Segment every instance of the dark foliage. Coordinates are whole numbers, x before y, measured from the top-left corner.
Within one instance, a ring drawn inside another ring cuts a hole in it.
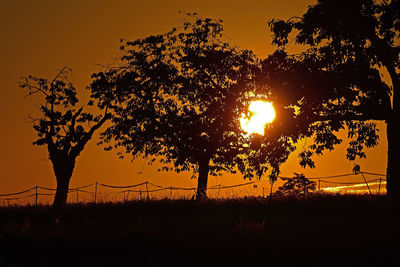
[[[304,176],[303,174],[299,174],[295,173],[295,176],[291,178],[286,178],[284,177],[280,178],[284,181],[285,181],[283,185],[279,187],[275,194],[279,196],[303,195],[306,196],[308,192],[314,192],[316,189],[316,183],[315,181],[311,181]]]
[[[396,0],[390,1],[357,0],[353,1],[319,0],[316,4],[309,7],[306,13],[299,17],[293,17],[286,21],[274,19],[268,23],[273,34],[273,43],[279,46],[278,50],[263,63],[268,71],[267,77],[274,82],[281,98],[295,106],[298,112],[298,119],[304,122],[304,127],[314,138],[314,143],[301,154],[301,165],[315,167],[311,156],[321,154],[325,149],[331,150],[343,141],[336,134],[341,129],[346,129],[350,140],[346,155],[349,160],[366,157],[364,148],[374,147],[379,143],[375,119],[387,122],[388,142],[388,194],[400,196],[400,182],[394,178],[400,174],[394,164],[395,153],[400,149],[395,121],[400,114],[399,44],[400,28],[400,2]],[[292,37],[298,43],[307,47],[306,51],[298,55],[287,55],[285,49]],[[386,82],[383,75],[385,71],[389,74],[390,82]]]
[[[198,196],[205,196],[208,174],[215,175],[223,171],[234,172],[236,165],[246,178],[259,177],[268,170],[276,177],[279,173],[279,166],[294,148],[291,138],[297,138],[297,134],[287,134],[283,131],[284,119],[293,115],[293,111],[278,107],[281,118],[267,130],[269,134],[265,136],[254,135],[248,136],[241,129],[239,121],[250,100],[264,99],[273,100],[268,87],[258,81],[257,76],[261,74],[260,62],[250,51],[237,48],[223,41],[223,31],[222,22],[206,18],[200,18],[195,14],[189,14],[188,19],[183,26],[161,35],[151,36],[133,41],[122,40],[120,66],[108,67],[105,71],[94,74],[91,86],[92,97],[100,100],[100,106],[111,103],[112,117],[113,124],[101,134],[103,142],[109,145],[105,149],[124,148],[119,153],[122,158],[125,152],[134,156],[152,157],[151,163],[158,158],[162,164],[162,170],[173,170],[177,172],[190,170],[199,175]]]

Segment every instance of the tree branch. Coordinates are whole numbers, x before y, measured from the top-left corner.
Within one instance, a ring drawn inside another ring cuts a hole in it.
[[[52,87],[54,83],[64,72],[68,71],[71,71],[71,69],[66,66],[64,66],[60,71],[51,82],[50,84]]]
[[[29,82],[24,82],[26,83],[20,83],[20,87],[28,87],[28,89],[30,92],[26,95],[23,97],[26,98],[36,93],[40,92],[44,94],[44,95],[48,97],[50,95],[47,93],[41,88],[28,83]],[[33,89],[37,90],[35,91],[31,90]]]
[[[87,143],[92,137],[92,136],[96,130],[97,130],[110,118],[110,114],[108,112],[108,108],[106,107],[104,116],[103,117],[103,118],[94,125],[90,129],[77,144],[73,147],[72,147],[68,156],[68,157],[72,158],[76,158],[84,148]]]
[[[206,72],[203,68],[198,69],[204,74],[206,75],[207,79],[211,82],[213,86],[217,88],[221,91],[223,91],[223,88],[216,83],[212,78],[210,74]]]
[[[77,117],[80,115],[83,110],[83,107],[82,107],[72,116],[71,120],[71,124],[70,124],[68,132],[66,132],[66,136],[64,140],[64,146],[63,151],[67,154],[71,147],[71,144],[72,138],[75,134],[75,125]]]

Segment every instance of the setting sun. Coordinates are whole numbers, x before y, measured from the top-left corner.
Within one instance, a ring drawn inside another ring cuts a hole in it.
[[[270,123],[274,120],[276,115],[275,110],[271,102],[269,102],[258,100],[259,101],[254,101],[250,103],[249,107],[250,117],[248,118],[243,114],[240,120],[240,123],[243,130],[250,134],[256,133],[261,135],[265,134],[264,133],[265,124]]]

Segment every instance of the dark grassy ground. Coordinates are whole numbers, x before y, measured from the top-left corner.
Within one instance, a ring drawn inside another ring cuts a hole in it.
[[[0,265],[40,265],[45,266],[58,265],[95,266],[100,265],[173,266],[180,265],[191,266],[232,265],[281,266],[285,265],[302,266],[314,265],[321,266],[384,266],[400,264],[400,209],[393,205],[384,197],[354,196],[314,195],[305,200],[299,199],[277,199],[273,200],[257,199],[211,200],[200,203],[187,200],[139,201],[116,204],[108,203],[101,204],[70,205],[62,211],[56,212],[49,207],[17,207],[0,209]]]

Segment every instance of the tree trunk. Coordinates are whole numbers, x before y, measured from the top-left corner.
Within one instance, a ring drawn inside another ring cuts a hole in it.
[[[57,187],[53,205],[54,208],[61,208],[65,206],[66,204],[68,195],[70,179],[71,179],[75,163],[75,161],[73,160],[65,160],[65,161],[54,163],[53,161],[53,167],[56,177],[57,183]]]
[[[400,82],[399,77],[393,64],[386,64],[388,71],[392,81],[393,90],[392,91],[392,108],[386,121],[387,125],[388,156],[387,161],[387,195],[392,199],[396,201],[400,201],[400,169],[397,165],[397,153],[400,152],[400,129],[398,124],[397,126],[397,121],[400,115]]]
[[[273,189],[274,181],[270,181],[270,186],[271,184],[270,191],[270,198],[271,198],[273,193]]]
[[[196,199],[198,200],[202,200],[207,198],[207,192],[206,194],[207,188],[208,179],[209,167],[209,163],[210,159],[207,157],[206,157],[199,160],[199,173],[197,190]]]
[[[387,195],[392,199],[396,200],[400,200],[400,168],[397,164],[398,162],[397,156],[400,151],[400,128],[396,125],[395,116],[391,116],[393,117],[387,121],[387,134],[388,148],[387,157],[388,155],[387,162],[387,182],[386,186],[387,190]]]

